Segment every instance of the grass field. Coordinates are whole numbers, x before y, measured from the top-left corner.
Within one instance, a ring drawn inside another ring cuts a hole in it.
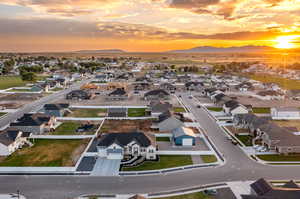
[[[7,114],[8,113],[4,113],[0,112],[0,117],[1,117]]]
[[[42,140],[34,140],[34,147],[28,147],[21,149],[17,151],[0,162],[0,166],[44,166],[48,167],[63,166],[74,166],[81,153],[83,152],[89,140],[50,140],[44,139]]]
[[[282,88],[289,89],[300,89],[300,81],[298,80],[293,80],[280,77],[269,75],[255,74],[257,75],[251,75],[250,78],[252,79],[266,83],[275,83],[279,84]]]
[[[287,156],[283,155],[257,155],[258,158],[262,160],[269,161],[300,161],[300,155],[285,155]]]
[[[168,137],[156,137],[156,141],[159,141],[170,142],[170,138]]]
[[[128,111],[128,117],[142,117],[146,116],[146,111],[145,113],[146,109],[144,108],[129,108]]]
[[[252,137],[248,135],[236,135],[237,138],[246,146],[252,146]]]
[[[182,107],[174,107],[173,110],[175,113],[183,113],[187,111]]]
[[[27,82],[23,81],[19,76],[1,76],[0,79],[0,87],[1,91],[3,89],[7,89],[12,87],[16,87],[25,86]]]
[[[252,109],[253,113],[256,113],[261,114],[259,113],[263,114],[267,114],[270,113],[270,108],[268,107],[253,107]]]
[[[124,171],[136,171],[151,170],[164,169],[169,168],[182,166],[189,165],[193,164],[191,157],[192,156],[186,155],[163,155],[159,156],[159,161],[146,161],[140,165],[136,167],[126,168],[121,169]]]
[[[217,159],[215,155],[201,155],[202,161],[205,163],[213,163],[217,161]]]
[[[220,112],[224,109],[221,107],[208,107],[206,108],[210,111]]]
[[[213,197],[207,195],[202,192],[198,192],[196,193],[187,194],[183,195],[169,197],[159,198],[156,199],[213,199]]]
[[[72,109],[72,113],[69,115],[67,116],[74,117],[105,117],[107,112],[107,109]]]

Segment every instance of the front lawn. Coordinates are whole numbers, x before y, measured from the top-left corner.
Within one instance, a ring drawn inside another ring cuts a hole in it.
[[[173,110],[175,113],[184,113],[187,111],[182,107],[174,107]]]
[[[300,154],[296,154],[298,155],[257,155],[258,158],[265,161],[300,161]]]
[[[170,142],[170,137],[156,137],[156,141],[159,141]]]
[[[223,108],[221,107],[208,107],[206,108],[210,111],[220,112],[223,111]]]
[[[16,87],[25,86],[28,82],[23,81],[20,76],[1,76],[0,79],[0,88],[1,90],[6,89],[13,87]]]
[[[144,108],[129,108],[128,111],[128,117],[145,117],[146,115],[146,109]]]
[[[153,170],[164,169],[168,168],[184,166],[193,164],[191,156],[187,155],[160,155],[158,161],[146,161],[140,165],[135,167],[127,167],[129,168],[123,167],[122,170],[125,171],[136,171]]]
[[[0,162],[0,166],[14,166],[18,167],[27,166],[37,167],[42,166],[50,167],[73,166],[75,165],[81,154],[84,150],[88,143],[88,139],[82,140],[59,140],[37,139],[31,142],[35,143],[32,147],[28,147],[21,149],[17,151]]]
[[[0,112],[0,117],[1,117],[7,114],[8,113],[4,113]]]
[[[29,89],[10,89],[12,90],[8,90],[8,92],[33,92]]]
[[[236,135],[237,138],[246,146],[252,146],[252,137],[248,135]]]
[[[96,117],[105,117],[107,112],[107,109],[72,109],[72,113],[69,115],[67,116],[74,117],[91,117],[89,118]]]
[[[212,163],[217,162],[217,159],[215,155],[201,155],[201,158],[204,163]]]
[[[83,125],[83,124],[78,123],[74,122],[65,122],[63,123],[55,129],[55,131],[50,134],[53,135],[75,135],[90,134],[94,134],[96,132],[97,126],[96,124],[95,127],[86,131],[87,132],[76,132],[76,131],[79,127]]]
[[[266,114],[270,113],[270,108],[268,107],[256,107],[252,108],[253,113],[262,114]]]
[[[189,194],[175,196],[160,198],[156,198],[159,199],[213,199],[213,197],[207,195],[202,192],[198,192]]]

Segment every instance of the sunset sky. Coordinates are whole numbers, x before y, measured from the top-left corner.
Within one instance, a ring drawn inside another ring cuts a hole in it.
[[[222,47],[248,45],[266,45],[281,48],[300,48],[300,0],[0,0],[0,51],[28,52],[51,51],[66,51],[91,49],[121,49],[129,51],[162,51],[178,49],[183,49],[207,45]]]

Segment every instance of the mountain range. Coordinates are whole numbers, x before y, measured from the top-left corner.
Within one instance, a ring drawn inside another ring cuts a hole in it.
[[[201,46],[193,48],[189,49],[179,50],[166,51],[169,53],[224,53],[228,52],[237,53],[242,52],[240,53],[253,52],[261,52],[272,51],[276,51],[276,48],[271,47],[267,46],[249,46],[231,47],[220,47],[204,46]]]

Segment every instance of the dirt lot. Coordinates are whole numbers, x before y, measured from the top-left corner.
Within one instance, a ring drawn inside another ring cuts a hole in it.
[[[155,132],[151,129],[152,121],[150,120],[105,120],[105,121],[101,129],[101,132],[104,133],[110,133],[129,132],[139,131],[146,132]]]
[[[300,129],[300,120],[291,120],[289,121],[285,120],[281,120],[279,121],[271,121],[274,123],[282,127],[296,127],[299,131]]]
[[[25,104],[26,104],[29,102],[31,102],[39,99],[43,97],[45,95],[41,94],[24,94],[18,93],[20,94],[0,94],[0,106],[11,109],[15,109],[19,108]]]
[[[237,129],[232,126],[228,126],[226,127],[231,133],[236,134],[245,133],[249,133],[248,130],[244,129]]]
[[[255,98],[250,98],[246,96],[238,96],[237,99],[241,104],[250,104],[254,107],[300,107],[300,101],[293,100],[289,99],[279,100],[262,100]]]

